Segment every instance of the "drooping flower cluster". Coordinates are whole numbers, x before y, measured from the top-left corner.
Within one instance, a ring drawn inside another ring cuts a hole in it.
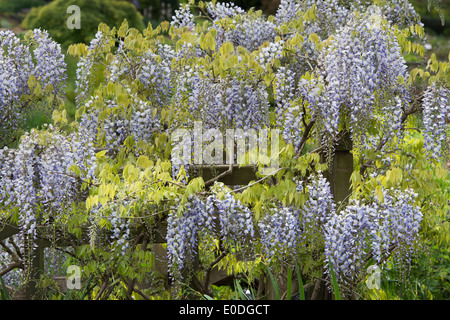
[[[330,104],[326,107],[334,110],[326,119],[333,124],[326,132],[330,133],[338,131],[338,121],[331,122],[339,114],[347,114],[353,140],[363,139],[368,126],[368,122],[372,119],[376,109],[383,107],[385,112],[396,115],[396,123],[389,123],[398,128],[400,123],[400,118],[398,114],[402,112],[409,99],[408,91],[405,85],[399,83],[398,78],[407,78],[406,66],[399,47],[393,34],[383,28],[371,27],[362,23],[357,25],[353,23],[337,31],[331,45],[324,54],[324,80],[326,84],[325,91]]]
[[[281,0],[275,16],[275,18],[278,24],[280,24],[288,22],[296,18],[296,16],[300,8],[300,4],[299,1],[295,0]]]
[[[228,18],[226,17],[232,18],[240,14],[244,14],[245,12],[243,9],[236,5],[232,3],[227,2],[225,3],[219,3],[213,4],[212,2],[208,2],[207,5],[207,9],[208,13],[214,20],[218,20],[224,18]]]
[[[172,18],[171,25],[175,26],[179,28],[187,27],[192,32],[195,28],[195,23],[193,14],[192,14],[188,4],[181,4],[180,8],[176,10],[175,9],[175,14]]]
[[[424,93],[423,105],[424,146],[431,158],[438,159],[441,155],[441,149],[443,144],[446,140],[446,125],[447,127],[446,118],[450,111],[450,90],[444,87],[439,87],[435,84],[431,84]]]
[[[234,195],[225,189],[218,188],[213,190],[213,195],[209,196],[206,202],[206,207],[210,216],[218,216],[220,224],[220,237],[224,243],[227,243],[232,245],[236,243],[245,243],[254,236],[253,215],[250,209],[242,204],[241,202],[234,197]]]
[[[323,232],[324,225],[335,211],[336,205],[333,198],[328,180],[319,172],[316,177],[313,178],[308,185],[308,191],[309,197],[302,210],[302,215],[301,219],[304,226],[305,240],[313,241],[316,238]]]
[[[177,207],[170,212],[168,219],[167,236],[167,248],[169,264],[169,271],[172,277],[177,281],[182,280],[187,275],[197,251],[199,241],[209,241],[212,239],[220,239],[221,243],[221,250],[228,250],[228,252],[235,250],[240,250],[242,244],[247,244],[247,249],[251,247],[251,241],[254,237],[255,231],[253,224],[253,215],[249,208],[245,207],[239,200],[237,200],[229,190],[224,188],[222,184],[216,184],[213,188],[213,193],[207,199],[203,200],[196,196],[191,196],[181,212],[177,212]]]
[[[298,137],[301,137],[302,133],[302,126],[303,110],[296,104],[292,101],[295,97],[296,89],[295,73],[294,73],[283,66],[277,70],[275,77],[275,88],[274,92],[275,100],[275,109],[277,125],[282,131],[283,138],[297,148],[299,141]]]
[[[180,100],[180,105],[188,103],[189,107],[189,113],[193,120],[201,120],[205,128],[217,128],[221,129],[236,128],[248,129],[251,128],[260,128],[267,124],[269,104],[267,100],[268,94],[263,85],[254,83],[237,78],[214,80],[201,76],[200,73],[192,70],[189,77],[185,82],[183,88],[179,88],[178,102]]]
[[[292,262],[297,253],[303,252],[307,248],[311,250],[319,245],[323,238],[324,227],[330,216],[335,214],[335,204],[331,192],[329,183],[320,172],[316,176],[312,177],[306,186],[309,196],[308,200],[302,208],[287,207],[283,206],[270,209],[264,217],[259,223],[263,256],[270,262],[273,260]],[[297,192],[302,193],[305,189],[302,180],[296,181],[297,188]]]
[[[95,74],[99,67],[98,62],[102,55],[107,49],[111,44],[110,40],[100,31],[98,31],[88,47],[88,52],[86,56],[81,56],[77,64],[76,75],[76,99],[77,103],[80,103],[87,99],[93,91],[94,77],[91,75]]]
[[[304,10],[315,6],[315,13],[316,19],[307,22],[307,34],[316,33],[320,35],[323,39],[327,38],[343,26],[355,16],[355,13],[361,13],[370,15],[375,14],[383,18],[387,19],[390,24],[394,25],[409,26],[415,23],[421,23],[415,10],[409,1],[399,0],[376,1],[366,0],[341,1],[339,0],[307,0],[300,4]]]
[[[34,69],[32,73],[37,80],[41,83],[42,88],[44,88],[48,85],[52,85],[53,89],[52,93],[56,95],[60,94],[64,86],[66,67],[64,56],[61,52],[61,46],[50,38],[47,31],[38,29],[34,29],[31,38],[33,40],[35,48],[33,51],[33,57],[35,61]]]
[[[10,143],[11,135],[21,124],[25,120],[28,113],[39,104],[35,102],[30,102],[40,94],[30,90],[30,77],[34,78],[36,83],[41,87],[41,92],[45,89],[49,90],[48,92],[58,96],[62,93],[62,89],[64,85],[66,65],[61,50],[60,45],[51,40],[47,32],[39,29],[36,29],[27,34],[26,41],[22,42],[12,31],[0,31],[0,146]],[[47,102],[43,100],[43,106],[47,107]],[[30,95],[25,99],[20,99],[26,95]]]
[[[176,208],[170,211],[167,221],[168,225],[167,230],[167,245],[168,265],[171,276],[177,280],[182,280],[188,272],[197,251],[197,247],[199,243],[200,234],[213,234],[214,230],[214,225],[213,218],[209,213],[204,203],[198,197],[191,197],[179,216]]]
[[[415,23],[423,26],[423,23],[420,21],[419,16],[410,1],[398,0],[389,0],[381,8],[383,14],[390,23],[402,25],[409,26]]]
[[[160,122],[156,113],[156,109],[150,106],[150,102],[134,97],[130,103],[130,107],[133,111],[130,117],[122,111],[119,105],[115,100],[108,99],[101,101],[105,104],[99,109],[99,99],[95,97],[85,102],[85,111],[80,119],[80,126],[86,130],[90,137],[96,144],[107,145],[112,149],[116,148],[120,148],[128,137],[133,137],[135,142],[140,141],[149,141],[153,136],[154,132],[160,128]]]
[[[171,66],[171,62],[175,57],[175,53],[173,49],[167,45],[158,44],[158,46],[155,52],[148,51],[137,64],[141,66],[138,71],[136,76],[149,92],[147,95],[147,100],[152,102],[153,106],[164,107],[170,102],[171,93],[173,85],[173,72]]]
[[[243,10],[237,6],[233,5],[217,3],[215,4],[209,2],[207,9],[213,21],[213,28],[217,29],[218,38],[216,41],[217,45],[219,46],[226,42],[230,42],[236,47],[241,46],[251,51],[257,50],[260,46],[266,42],[273,42],[276,35],[276,24],[262,16],[254,14],[242,14]],[[221,19],[226,18],[232,20],[226,27],[220,23]]]
[[[260,53],[259,56],[259,61],[262,66],[264,66],[268,63],[270,63],[275,59],[279,59],[282,57],[282,53],[284,41],[282,40],[281,40],[277,42],[271,42],[266,46],[262,48]]]
[[[114,241],[115,247],[119,249],[121,254],[124,255],[129,247],[129,241],[131,237],[131,232],[130,223],[129,219],[124,218],[117,215],[117,213],[113,213],[113,214],[109,221],[111,222],[113,235],[111,235],[111,240]]]
[[[369,204],[363,203],[357,200],[352,201],[342,212],[332,215],[325,225],[325,264],[331,263],[339,283],[351,288],[359,281],[364,268],[371,257],[379,265],[383,264],[386,258],[395,250],[400,254],[406,254],[412,251],[417,240],[422,216],[420,208],[414,204],[416,195],[412,190],[383,190],[383,201],[374,201]]]
[[[80,202],[84,201],[86,196],[81,190],[81,185],[95,179],[94,175],[96,159],[93,145],[89,140],[85,140],[86,136],[83,131],[66,136],[54,131],[51,127],[46,131],[33,131],[24,135],[17,149],[9,149],[5,148],[0,151],[0,202],[3,209],[19,212],[19,225],[22,231],[22,240],[27,242],[21,244],[29,248],[30,243],[37,235],[36,225],[43,222],[38,220],[38,216],[44,217],[53,216],[57,224],[60,214],[71,208],[72,204],[76,206]]]
[[[262,253],[269,263],[291,259],[293,258],[301,245],[303,233],[301,224],[300,223],[300,210],[287,207],[281,207],[270,210],[259,223],[260,239],[262,246]]]
[[[262,245],[261,252],[268,262],[292,263],[294,258],[300,253],[307,251],[324,249],[324,257],[328,275],[330,262],[342,288],[357,284],[368,262],[372,258],[375,263],[381,266],[392,253],[403,255],[410,257],[417,243],[422,216],[421,208],[415,204],[416,193],[409,189],[403,190],[395,189],[383,190],[383,199],[379,200],[376,196],[368,202],[353,199],[342,211],[338,212],[327,180],[319,172],[316,176],[312,177],[306,186],[296,181],[298,193],[307,191],[309,197],[305,204],[300,208],[280,206],[269,209],[262,220],[258,223]]]

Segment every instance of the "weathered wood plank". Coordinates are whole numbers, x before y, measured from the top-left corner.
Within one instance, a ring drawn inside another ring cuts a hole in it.
[[[232,173],[221,177],[218,181],[230,186],[239,185],[246,185],[253,180],[257,180],[256,171],[257,173],[257,167],[252,165],[244,166],[237,165],[233,165]],[[212,179],[225,172],[229,169],[229,165],[191,165],[188,171],[190,176],[193,177],[201,176],[205,182]]]

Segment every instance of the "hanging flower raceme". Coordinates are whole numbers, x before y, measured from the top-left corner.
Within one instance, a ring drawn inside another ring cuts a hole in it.
[[[99,30],[91,41],[87,49],[87,53],[85,56],[81,56],[77,64],[76,75],[76,100],[78,104],[84,101],[88,98],[95,88],[93,88],[94,80],[92,76],[99,69],[98,60],[102,58],[102,54],[108,51],[113,44],[111,40],[100,31]]]
[[[282,24],[290,21],[296,18],[298,12],[301,7],[299,1],[295,0],[281,0],[275,15],[276,22],[279,24]]]
[[[284,262],[289,261],[293,258],[300,248],[303,234],[300,222],[300,210],[287,207],[283,207],[279,208],[274,208],[269,211],[259,223],[260,236],[261,238],[262,252],[268,263]]]
[[[413,251],[417,243],[422,215],[420,208],[414,202],[417,195],[410,189],[404,190],[383,190],[383,201],[375,200],[367,204],[354,199],[343,211],[335,214],[330,217],[324,227],[326,265],[331,264],[338,280],[342,287],[352,287],[357,284],[370,258],[374,260],[378,265],[382,265],[392,253],[410,257],[409,253]]]
[[[226,3],[215,3],[217,4],[208,3],[207,10],[213,22],[213,26],[217,31],[218,37],[215,41],[219,46],[226,42],[230,42],[236,47],[241,46],[250,51],[257,50],[260,46],[266,42],[274,42],[276,35],[276,24],[260,15],[254,14],[244,14],[244,10],[235,5]],[[229,19],[226,27],[221,22],[222,19]]]
[[[168,264],[171,277],[178,281],[182,281],[188,273],[197,252],[197,248],[201,236],[206,236],[214,234],[214,223],[213,218],[207,209],[205,203],[196,197],[191,197],[180,214],[176,209],[170,211],[167,221],[168,225],[167,230],[167,244]]]
[[[175,14],[172,18],[171,25],[176,27],[179,28],[187,27],[189,31],[193,31],[195,28],[195,24],[194,17],[192,13],[188,4],[184,3],[185,4],[181,4],[180,8],[176,10],[175,9]]]
[[[0,31],[0,146],[11,143],[12,133],[21,126],[30,111],[42,104],[43,109],[50,104],[50,100],[42,99],[43,92],[51,93],[57,98],[62,97],[65,78],[66,65],[60,46],[51,39],[46,31],[35,29],[26,34],[23,42],[11,31]]]
[[[269,263],[280,262],[292,263],[294,258],[300,253],[306,250],[312,250],[319,247],[323,241],[324,226],[330,217],[335,215],[335,204],[330,189],[330,185],[320,172],[311,178],[309,182],[304,188],[302,180],[296,181],[297,188],[297,192],[302,193],[306,189],[309,195],[308,199],[302,208],[287,207],[285,206],[270,208],[263,218],[258,224],[260,232],[262,248],[262,253]]]
[[[30,250],[37,235],[37,226],[51,216],[55,224],[59,224],[59,219],[64,217],[63,213],[70,208],[76,208],[78,204],[83,202],[87,194],[82,193],[82,184],[89,184],[95,180],[94,173],[96,165],[96,158],[92,142],[84,139],[88,136],[81,131],[66,136],[54,131],[51,126],[47,131],[33,131],[23,136],[17,149],[10,149],[4,148],[0,153],[0,198],[1,208],[12,212],[18,212],[20,217],[18,223],[22,231],[21,238],[23,247]]]
[[[250,209],[242,204],[229,190],[224,188],[221,184],[217,184],[213,190],[213,194],[207,198],[206,205],[209,215],[218,217],[220,225],[220,237],[224,243],[234,246],[237,244],[248,243],[254,236],[253,214]]]
[[[321,113],[326,120],[333,124],[325,133],[337,133],[339,122],[334,120],[337,114],[324,111],[330,108],[338,108],[340,117],[345,114],[354,140],[363,139],[370,122],[383,107],[383,112],[395,114],[396,123],[390,123],[390,125],[399,128],[401,117],[398,116],[405,108],[409,101],[409,94],[406,86],[400,79],[407,79],[406,65],[395,37],[389,28],[362,23],[360,19],[356,19],[344,27],[338,30],[329,47],[323,53],[323,63],[325,88],[324,93],[327,97],[328,104],[324,106]],[[380,131],[380,136],[384,134]]]
[[[240,14],[245,14],[244,10],[238,6],[232,3],[217,3],[213,4],[212,2],[208,2],[207,5],[207,9],[208,13],[214,20],[218,20],[224,18],[228,18],[226,17],[232,18]]]
[[[446,140],[446,126],[447,128],[446,118],[450,112],[450,90],[444,87],[440,87],[436,84],[431,84],[426,90],[424,94],[423,105],[424,144],[424,146],[431,158],[438,159],[441,155],[441,149],[443,144]]]

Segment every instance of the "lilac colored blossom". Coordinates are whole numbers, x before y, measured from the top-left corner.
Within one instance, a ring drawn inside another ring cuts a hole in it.
[[[333,269],[340,284],[351,287],[356,284],[370,257],[379,265],[383,264],[392,253],[407,255],[413,251],[418,239],[418,234],[422,217],[421,209],[414,202],[417,195],[411,189],[401,190],[383,190],[383,201],[374,200],[370,203],[364,203],[355,199],[341,212],[337,213],[330,217],[324,227],[326,264],[332,263]]]
[[[179,216],[176,208],[170,211],[167,221],[168,225],[167,232],[167,250],[170,274],[175,280],[179,281],[183,280],[183,274],[190,266],[197,251],[197,247],[199,243],[200,236],[207,234],[212,234],[213,230],[213,218],[209,213],[204,203],[198,197],[191,197]]]
[[[447,137],[446,130],[447,125],[446,121],[446,117],[450,112],[450,90],[444,87],[440,87],[435,84],[431,84],[426,90],[424,94],[423,105],[423,115],[424,137],[424,147],[431,158],[438,159],[441,155],[441,148]]]
[[[207,198],[206,205],[207,211],[211,216],[218,215],[220,224],[220,237],[224,243],[243,243],[254,237],[253,215],[250,209],[242,204],[235,196],[224,188],[219,185],[213,190],[213,194]]]
[[[300,221],[300,210],[287,207],[270,209],[259,223],[259,227],[262,247],[262,253],[269,263],[280,261],[289,260],[293,258],[301,245],[302,235]]]
[[[21,236],[22,245],[25,250],[30,250],[33,242],[37,235],[37,229],[40,210],[44,210],[58,220],[63,211],[80,202],[81,186],[82,182],[95,181],[94,174],[96,159],[92,142],[83,139],[86,135],[81,132],[74,132],[67,136],[57,132],[51,127],[46,131],[39,132],[35,130],[23,136],[17,149],[4,148],[0,153],[0,199],[2,208],[15,208],[19,213],[19,219],[18,223],[22,231]]]
[[[87,55],[81,57],[77,64],[76,77],[76,87],[75,91],[77,95],[76,98],[77,103],[81,103],[87,99],[92,92],[94,88],[92,88],[93,82],[91,75],[96,73],[94,72],[98,66],[96,63],[100,56],[106,49],[110,44],[110,40],[99,30],[91,41],[88,47],[88,51]]]
[[[37,102],[31,102],[35,97],[28,84],[30,77],[33,76],[42,89],[50,89],[50,84],[54,89],[50,92],[59,98],[63,93],[62,89],[64,86],[66,66],[60,46],[48,37],[48,33],[39,29],[34,29],[28,34],[23,42],[11,31],[0,31],[0,145],[11,143],[12,138],[12,133],[21,126],[26,118],[28,113],[39,105]],[[48,101],[42,100],[42,108],[48,107]],[[28,99],[22,100],[23,96]]]
[[[207,10],[209,14],[214,20],[218,20],[224,18],[232,18],[240,14],[244,14],[245,12],[243,9],[233,3],[228,2],[224,3],[219,3],[213,4],[212,2],[208,2],[207,5]]]
[[[195,26],[194,16],[193,15],[190,9],[188,4],[184,3],[185,4],[181,4],[180,8],[176,10],[175,9],[175,14],[172,18],[171,25],[180,28],[187,27],[190,31],[194,30]]]

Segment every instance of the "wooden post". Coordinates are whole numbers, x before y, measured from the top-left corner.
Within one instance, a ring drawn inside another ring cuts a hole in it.
[[[351,188],[350,180],[353,169],[353,156],[351,152],[352,148],[352,142],[350,132],[346,131],[343,136],[335,145],[335,151],[329,169],[324,174],[329,182],[331,191],[335,201],[338,204],[346,200],[351,193],[350,186]],[[322,161],[325,161],[324,156],[322,156]]]
[[[240,185],[246,185],[253,180],[257,180],[256,171],[257,171],[257,167],[253,165],[247,165],[243,166],[237,165],[233,165],[232,173],[224,176],[217,180],[229,186]],[[194,177],[201,176],[205,182],[216,177],[221,174],[225,172],[229,169],[229,165],[194,165],[189,167],[189,176]]]
[[[36,246],[30,253],[31,257],[30,261],[25,260],[24,275],[26,279],[25,290],[25,299],[27,300],[36,299],[36,286],[39,279],[44,270],[44,247],[40,241],[35,241]],[[24,258],[27,259],[25,254]]]

